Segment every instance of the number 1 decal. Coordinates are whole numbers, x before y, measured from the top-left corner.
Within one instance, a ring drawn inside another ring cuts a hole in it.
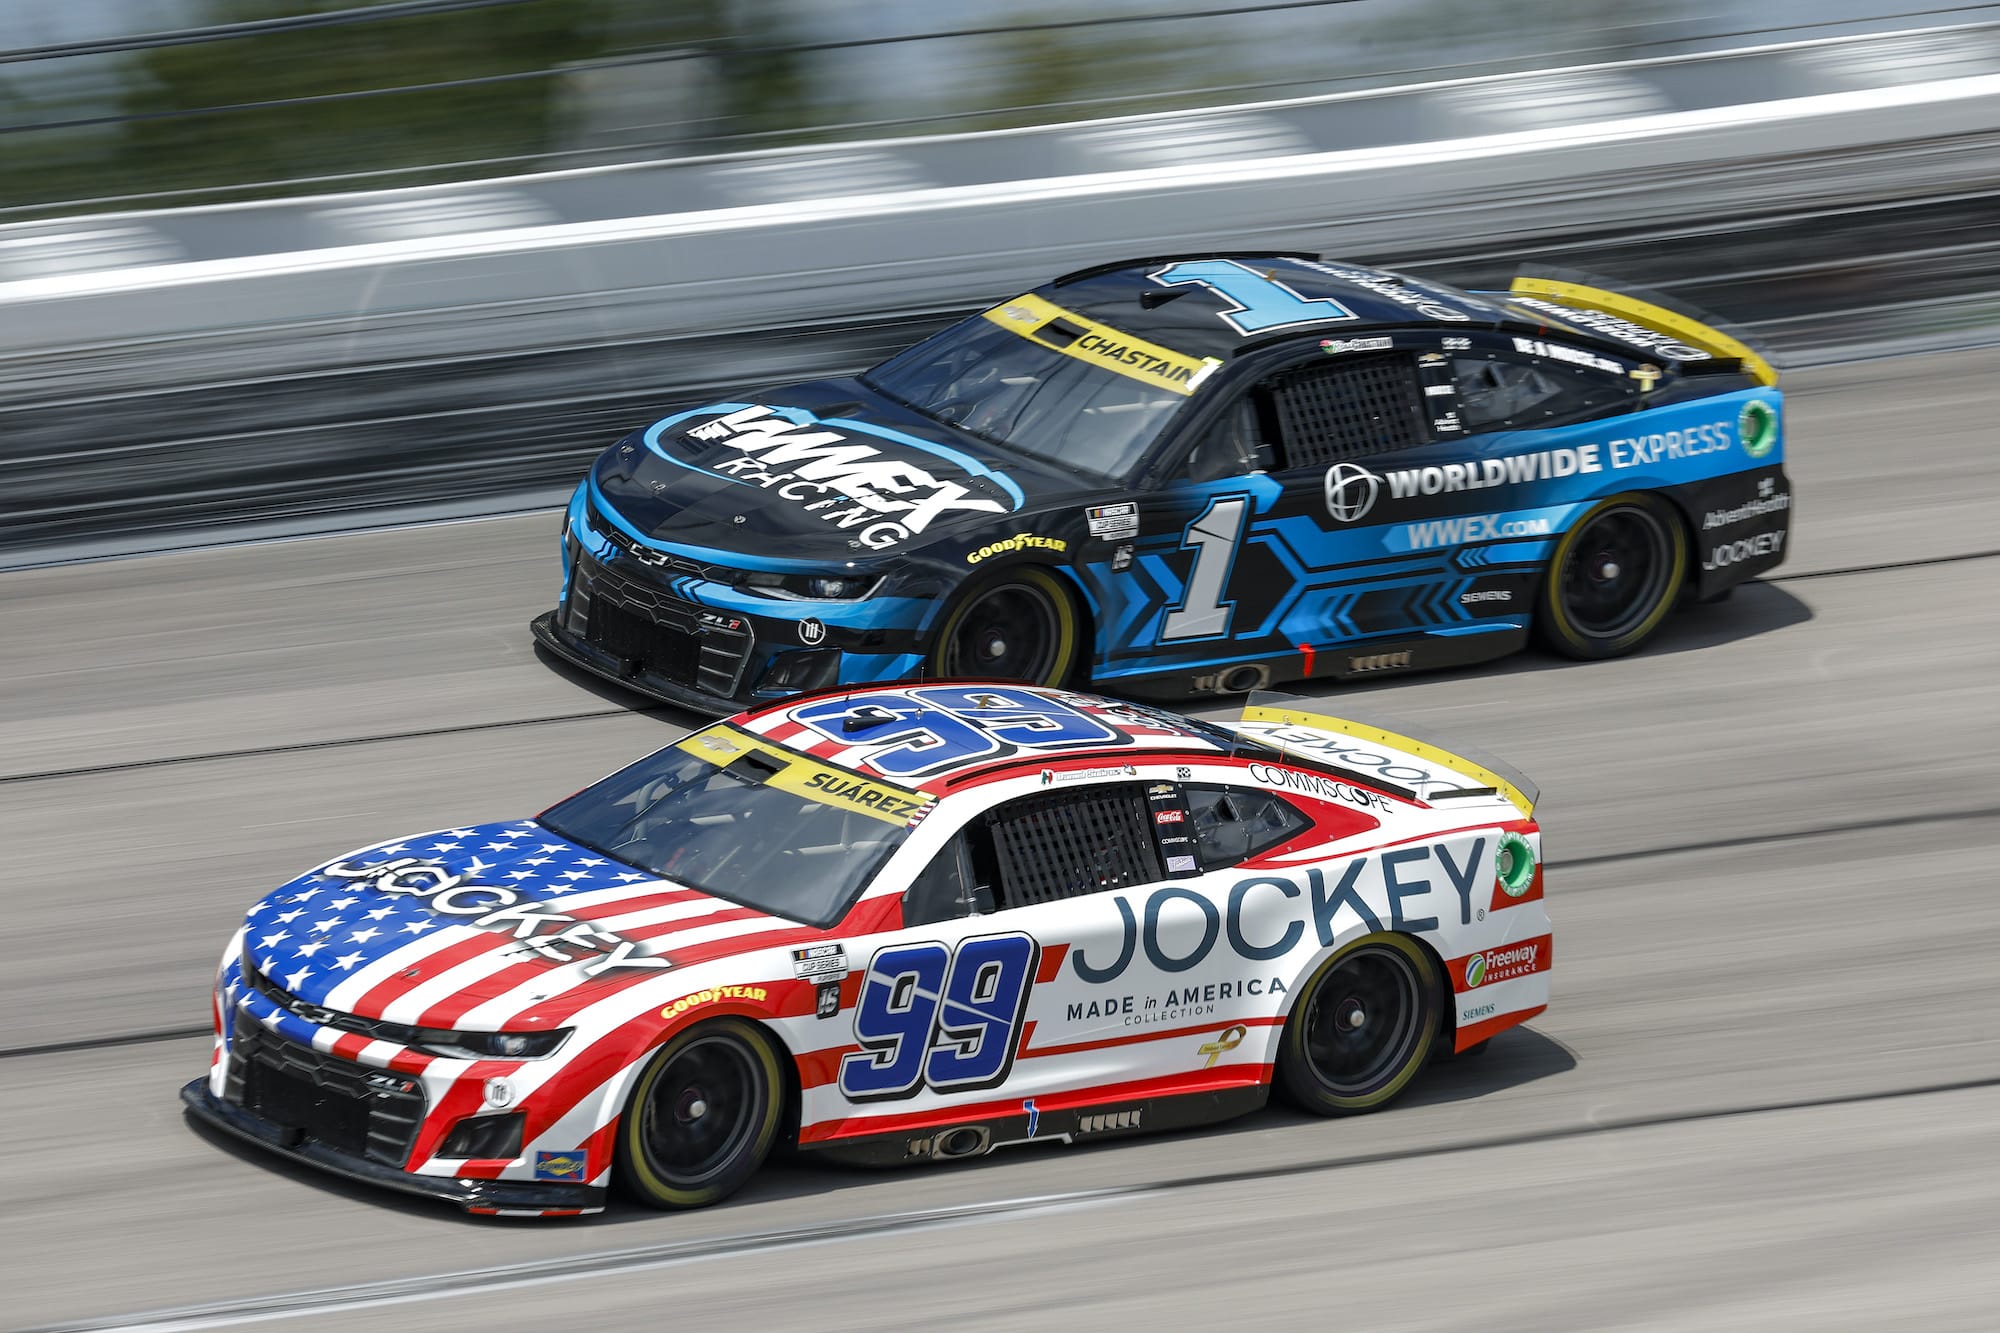
[[[965,939],[954,954],[941,942],[925,942],[885,947],[872,958],[854,1010],[854,1032],[862,1049],[841,1058],[839,1089],[853,1102],[913,1097],[923,1086],[945,1093],[995,1087],[1009,1074],[1039,955],[1037,944],[1026,934],[1006,934]]]
[[[1151,280],[1167,286],[1198,284],[1208,288],[1233,303],[1233,309],[1222,312],[1222,317],[1239,332],[1247,335],[1300,324],[1353,319],[1357,316],[1333,299],[1306,299],[1284,284],[1233,260],[1212,259],[1173,263],[1150,274]]]
[[[1179,641],[1227,636],[1236,603],[1221,600],[1246,523],[1249,497],[1234,495],[1211,499],[1207,509],[1186,528],[1180,547],[1196,551],[1181,604],[1167,612],[1160,637],[1164,641]]]

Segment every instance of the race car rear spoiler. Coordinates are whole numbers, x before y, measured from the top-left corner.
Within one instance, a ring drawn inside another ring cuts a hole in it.
[[[1619,341],[1660,348],[1669,358],[1688,363],[1686,353],[1676,357],[1671,349],[1678,345],[1702,358],[1739,362],[1742,371],[1762,386],[1775,386],[1778,372],[1748,334],[1685,302],[1640,288],[1614,289],[1603,279],[1575,270],[1523,265],[1508,289],[1527,309],[1565,319],[1584,330]]]
[[[1442,740],[1406,723],[1384,717],[1336,716],[1319,710],[1318,705],[1277,693],[1260,692],[1250,695],[1235,731],[1246,748],[1279,752],[1286,761],[1320,769],[1433,804],[1443,800],[1498,794],[1529,819],[1539,798],[1539,788],[1519,770],[1462,742]]]

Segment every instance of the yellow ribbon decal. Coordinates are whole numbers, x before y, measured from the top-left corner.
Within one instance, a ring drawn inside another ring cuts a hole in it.
[[[1237,1048],[1247,1035],[1247,1028],[1241,1025],[1233,1025],[1223,1031],[1216,1040],[1206,1043],[1198,1048],[1198,1053],[1207,1056],[1202,1068],[1212,1068],[1222,1055]]]
[[[1215,358],[1197,358],[1165,348],[1080,316],[1030,293],[983,312],[984,318],[1046,348],[1182,396],[1188,396],[1223,363]]]

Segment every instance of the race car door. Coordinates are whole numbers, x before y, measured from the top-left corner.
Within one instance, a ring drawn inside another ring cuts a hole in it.
[[[972,821],[952,837],[905,894],[903,943],[873,955],[854,1014],[859,1052],[844,1061],[841,1089],[860,1105],[891,1097],[922,1116],[898,1116],[908,1126],[985,1123],[996,1143],[1193,1123],[1246,1109],[1263,1095],[1257,1044],[1242,1041],[1248,1023],[1268,1023],[1284,992],[1227,945],[1241,931],[1221,929],[1234,862],[1298,833],[1309,821],[1271,793],[1130,780],[1090,783],[1015,798]],[[1226,1094],[1193,1107],[1164,1101],[1192,1092]],[[927,1053],[919,1080],[911,1047]]]
[[[1133,574],[1104,598],[1115,609],[1112,639],[1124,628],[1132,646],[1099,667],[1101,679],[1177,667],[1226,671],[1231,665],[1304,655],[1303,674],[1313,674],[1311,656],[1320,649],[1408,631],[1426,622],[1438,557],[1391,549],[1368,519],[1378,500],[1380,459],[1465,434],[1455,412],[1450,365],[1416,334],[1328,340],[1273,355],[1207,416],[1196,441],[1139,511]],[[1143,597],[1143,610],[1126,604]]]

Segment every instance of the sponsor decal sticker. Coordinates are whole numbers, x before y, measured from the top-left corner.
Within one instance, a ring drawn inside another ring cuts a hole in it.
[[[1513,594],[1511,590],[1493,589],[1468,592],[1460,595],[1459,601],[1463,604],[1472,604],[1488,602],[1496,602],[1507,603],[1513,601]]]
[[[778,409],[763,405],[724,404],[666,419],[647,431],[647,445],[672,461],[761,488],[854,535],[853,544],[871,549],[889,549],[919,534],[944,515],[963,512],[1002,514],[1020,507],[1020,491],[1010,480],[968,457],[845,419],[820,420],[802,409]],[[684,430],[690,441],[723,447],[726,455],[696,464],[675,457],[657,444],[660,434],[690,417],[710,413],[721,414]],[[932,468],[955,463],[965,481],[938,476]],[[990,491],[1004,492],[1006,499],[994,498]]]
[[[1622,371],[1620,364],[1610,359],[1585,350],[1536,339],[1513,337],[1515,350],[1550,360],[1616,374]]]
[[[1465,984],[1467,990],[1532,974],[1542,969],[1544,955],[1542,941],[1528,942],[1473,954],[1465,962]]]
[[[1214,1039],[1204,1043],[1199,1047],[1197,1053],[1205,1057],[1202,1068],[1212,1068],[1221,1056],[1237,1048],[1247,1035],[1247,1028],[1241,1025],[1233,1025],[1227,1028]]]
[[[984,312],[984,318],[1039,345],[1137,381],[1186,397],[1223,364],[1216,358],[1190,356],[1119,331],[1061,307],[1031,293]]]
[[[1322,353],[1333,354],[1356,352],[1390,350],[1394,345],[1392,337],[1382,336],[1335,339],[1324,339],[1318,344]]]
[[[1260,763],[1251,763],[1247,769],[1252,780],[1267,786],[1343,803],[1365,810],[1386,813],[1392,808],[1392,802],[1386,796],[1323,775]]]
[[[1544,518],[1513,518],[1498,514],[1466,516],[1405,525],[1404,534],[1410,549],[1415,550],[1524,537],[1551,536],[1552,522]],[[1503,592],[1496,597],[1484,593],[1474,600],[1511,600],[1511,594]]]
[[[675,1018],[696,1008],[723,1000],[741,1000],[761,1002],[766,999],[767,991],[761,987],[738,985],[726,985],[703,989],[674,1001],[659,1011],[659,1017],[667,1019]]]
[[[483,866],[475,859],[472,870],[454,874],[437,860],[406,857],[358,865],[336,861],[319,873],[358,883],[359,887],[394,896],[417,896],[427,910],[442,917],[473,918],[460,923],[510,935],[529,951],[555,963],[581,962],[592,955],[600,955],[584,967],[585,975],[593,976],[619,968],[667,969],[673,965],[667,959],[641,954],[640,944],[564,912],[513,887],[477,883],[469,877]]]
[[[816,978],[829,975],[845,976],[850,970],[843,946],[836,944],[825,944],[793,949],[791,954],[795,976],[802,978]]]
[[[1382,479],[1369,469],[1353,463],[1336,463],[1326,474],[1324,491],[1326,507],[1330,516],[1338,522],[1358,522],[1370,512],[1377,499]]]
[[[1157,810],[1154,815],[1155,824],[1175,824],[1183,822],[1186,816],[1184,811],[1177,809]]]
[[[827,631],[825,624],[817,618],[809,618],[798,623],[797,633],[801,643],[808,646],[818,645],[825,640]]]
[[[1722,510],[1710,511],[1705,515],[1703,529],[1708,530],[1733,525],[1776,513],[1788,511],[1791,504],[1791,495],[1775,491],[1776,480],[1773,476],[1759,479],[1757,498],[1742,505]]]
[[[1716,546],[1703,560],[1703,569],[1711,572],[1751,560],[1780,554],[1786,534],[1782,530],[1759,535]]]
[[[1122,503],[1087,507],[1086,512],[1088,531],[1092,537],[1104,540],[1120,541],[1137,536],[1139,524],[1138,506],[1134,501]]]
[[[538,1181],[549,1181],[583,1183],[589,1179],[589,1155],[587,1151],[536,1151],[534,1166],[534,1178]]]
[[[837,981],[827,981],[817,984],[815,1014],[818,1019],[829,1019],[837,1016],[840,1011],[841,987]]]
[[[966,557],[967,564],[976,564],[996,556],[1034,549],[1046,549],[1061,554],[1067,551],[1067,541],[1025,533],[1018,533],[968,553]]]

